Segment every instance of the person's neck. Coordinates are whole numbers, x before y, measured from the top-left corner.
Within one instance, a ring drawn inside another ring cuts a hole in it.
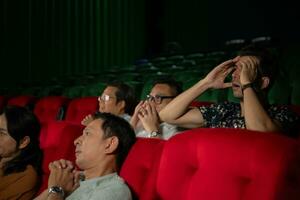
[[[126,114],[125,113],[124,111],[120,111],[118,114],[118,116],[122,116],[121,117]]]
[[[87,180],[90,179],[107,175],[113,173],[114,173],[118,170],[116,170],[116,166],[113,164],[108,164],[104,165],[99,165],[96,167],[95,167],[88,169],[84,170],[85,179]]]

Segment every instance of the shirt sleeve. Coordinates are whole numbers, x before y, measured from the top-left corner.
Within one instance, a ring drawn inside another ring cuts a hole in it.
[[[272,119],[280,123],[280,126],[283,133],[287,135],[292,137],[296,137],[298,136],[299,128],[299,116],[291,110],[286,106],[271,106],[269,109],[269,114]]]

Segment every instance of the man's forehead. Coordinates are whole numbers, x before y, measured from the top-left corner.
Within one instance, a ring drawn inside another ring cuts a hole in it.
[[[157,84],[152,88],[151,93],[160,94],[171,93],[171,87],[169,85],[165,84]]]
[[[102,126],[103,120],[101,119],[95,119],[87,125],[85,129],[86,130],[96,130],[94,131],[100,130],[101,126]]]
[[[103,92],[104,92],[114,93],[119,89],[113,86],[107,86]]]

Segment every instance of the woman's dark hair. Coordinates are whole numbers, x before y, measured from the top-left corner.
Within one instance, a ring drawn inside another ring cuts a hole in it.
[[[32,111],[24,107],[16,106],[9,106],[4,109],[2,114],[5,116],[7,123],[7,127],[9,135],[15,140],[18,146],[23,138],[27,136],[31,139],[28,145],[20,150],[20,153],[16,157],[4,164],[3,170],[5,175],[7,175],[16,172],[20,172],[24,171],[27,167],[27,165],[32,165],[39,175],[41,174],[41,166],[43,155],[41,150],[39,144],[40,124],[37,118]]]
[[[136,141],[136,136],[134,131],[130,124],[124,119],[122,118],[109,113],[101,113],[99,112],[95,114],[94,119],[99,119],[103,120],[102,129],[104,133],[104,138],[115,136],[118,138],[119,142],[116,152],[115,151],[116,157],[116,162],[118,170],[118,171],[121,169],[122,165],[135,141]]]
[[[137,101],[134,89],[128,85],[122,82],[116,82],[118,81],[114,82],[113,82],[107,85],[107,87],[116,87],[117,89],[116,96],[117,102],[119,102],[123,100],[125,101],[125,113],[132,115],[134,111],[136,104],[137,106]]]

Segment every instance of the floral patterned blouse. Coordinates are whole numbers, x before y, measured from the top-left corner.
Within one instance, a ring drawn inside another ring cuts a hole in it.
[[[202,114],[205,121],[206,127],[217,128],[245,128],[245,120],[243,116],[241,116],[241,108],[239,103],[227,102],[222,103],[214,104],[208,106],[202,106],[198,108]],[[291,136],[295,135],[297,131],[297,127],[299,123],[299,116],[295,113],[291,111],[288,107],[284,106],[275,106],[273,105],[268,108],[267,112],[271,118],[277,121],[281,124],[283,132]]]

